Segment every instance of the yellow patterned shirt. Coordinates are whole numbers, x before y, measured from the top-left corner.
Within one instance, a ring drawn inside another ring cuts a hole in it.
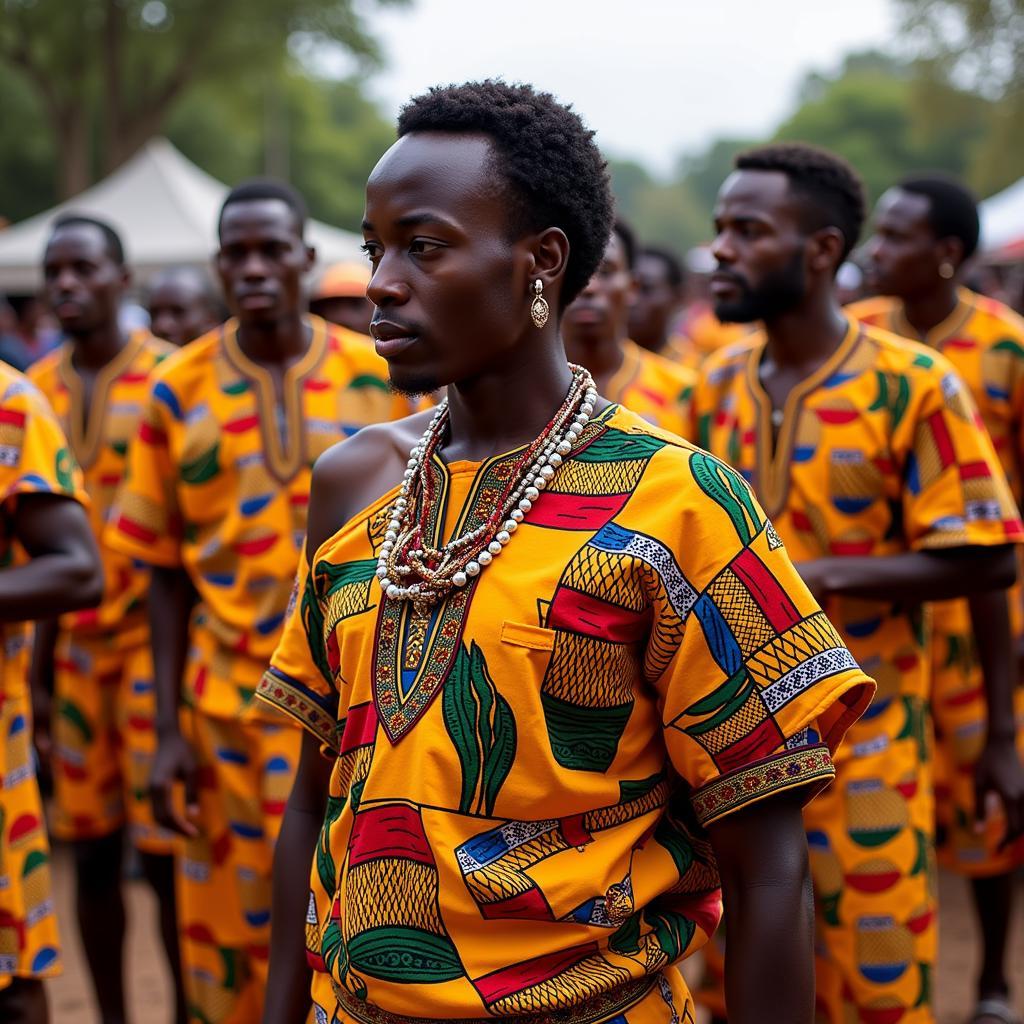
[[[946,360],[925,347],[851,320],[845,340],[825,364],[789,394],[773,451],[770,401],[759,381],[759,366],[766,339],[761,332],[727,349],[709,362],[696,388],[697,440],[738,469],[753,487],[797,562],[835,555],[889,555],[904,551],[971,545],[997,545],[1024,540],[1024,532],[992,444],[980,426],[971,396]],[[930,680],[924,624],[918,611],[884,602],[834,598],[826,608],[856,656],[878,683],[877,704],[900,698],[919,703],[926,699]]]
[[[148,570],[130,557],[109,548],[102,539],[126,465],[128,447],[137,430],[152,371],[164,357],[175,349],[145,331],[135,332],[118,355],[97,375],[87,420],[85,415],[83,383],[73,364],[74,346],[68,341],[31,366],[28,375],[44,394],[57,416],[83,474],[90,501],[90,522],[100,545],[105,580],[103,601],[99,607],[70,613],[62,618],[62,627],[80,634],[111,633],[119,645],[128,646],[148,640],[145,603],[149,578]]]
[[[23,562],[25,557],[11,534],[10,519],[20,496],[35,493],[64,495],[89,507],[80,472],[52,411],[36,387],[23,376],[5,363],[0,362],[0,513],[0,579],[4,569]],[[0,701],[26,698],[29,649],[29,628],[26,624],[0,623]]]
[[[365,338],[310,316],[312,335],[307,353],[285,371],[284,412],[279,421],[274,384],[269,372],[246,357],[237,341],[237,324],[232,320],[169,357],[155,372],[137,437],[130,448],[128,473],[117,499],[117,509],[106,535],[111,547],[155,566],[185,568],[198,593],[184,688],[185,700],[213,716],[233,717],[245,709],[280,635],[305,529],[312,464],[324,450],[366,425],[408,414],[408,403],[389,392],[386,365]]]
[[[690,406],[696,374],[691,370],[672,362],[658,354],[649,352],[629,339],[623,342],[623,362],[608,384],[606,397],[611,401],[618,403],[635,412],[654,425],[683,437],[687,436],[690,426]]]
[[[745,805],[796,785],[814,793],[832,777],[830,753],[870,698],[872,687],[795,573],[780,540],[738,476],[718,461],[617,405],[592,422],[496,563],[426,616],[382,597],[374,573],[394,490],[348,522],[301,568],[296,603],[259,694],[311,729],[334,759],[327,812],[312,868],[306,940],[316,1006],[345,1020],[387,1021],[390,1014],[445,1020],[511,1015],[530,1021],[608,1020],[665,982],[661,973],[704,943],[722,914],[719,879],[705,826]],[[438,500],[429,527],[437,540],[476,527],[511,470],[516,451],[478,463],[431,464]]]

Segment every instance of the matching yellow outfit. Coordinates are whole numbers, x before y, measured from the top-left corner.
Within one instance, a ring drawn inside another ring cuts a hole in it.
[[[974,772],[985,742],[987,717],[985,692],[966,600],[937,603],[933,611],[933,686],[931,698],[936,734],[936,799],[939,859],[948,867],[967,876],[986,876],[1005,873],[1024,863],[1024,839],[999,850],[1006,823],[1000,814],[989,817],[983,835],[975,832]],[[1024,495],[1021,456],[1024,439],[1024,320],[1004,304],[960,288],[958,305],[950,316],[920,340],[944,354],[971,391],[1020,508]],[[904,318],[900,301],[880,296],[848,307],[851,315],[904,336],[916,338],[916,332]],[[1020,586],[1010,591],[1011,621],[1017,638],[1023,630]],[[1024,756],[1024,689],[1018,689],[1016,701],[1020,749]]]
[[[60,972],[58,936],[50,885],[49,850],[31,746],[31,713],[27,678],[30,652],[30,630],[26,624],[0,623],[0,988],[7,987],[13,977],[48,977]],[[20,498],[30,494],[56,494],[88,504],[81,477],[55,418],[37,389],[21,375],[0,361],[0,573],[23,560],[11,532],[11,520]]]
[[[672,362],[662,356],[644,349],[631,340],[622,341],[623,362],[607,385],[605,397],[637,413],[650,423],[683,437],[687,436],[690,429],[690,407],[696,375],[692,370]]]
[[[233,320],[169,357],[155,373],[108,538],[111,547],[155,566],[184,569],[199,595],[191,623],[188,663],[183,681],[184,728],[196,754],[200,772],[200,836],[187,842],[178,877],[185,966],[193,1015],[210,1024],[258,1019],[266,976],[273,847],[297,763],[299,732],[278,714],[249,704],[279,638],[305,531],[312,463],[323,451],[365,425],[408,413],[408,405],[388,391],[385,365],[365,338],[311,316],[309,351],[285,372],[280,405],[270,373],[243,354]]]
[[[148,569],[104,543],[103,533],[125,470],[129,443],[136,434],[152,371],[173,348],[142,330],[132,335],[120,353],[97,376],[88,409],[83,382],[74,365],[74,344],[66,342],[31,367],[28,374],[53,407],[82,471],[90,503],[90,521],[100,546],[105,578],[104,598],[100,607],[63,616],[55,657],[55,686],[53,723],[55,798],[54,833],[62,839],[81,840],[107,835],[128,823],[134,843],[149,853],[171,853],[171,835],[157,828],[152,817],[148,788],[155,743],[151,653],[146,602],[149,582]]]
[[[789,394],[774,443],[770,400],[758,380],[765,339],[761,333],[726,349],[708,363],[694,393],[698,442],[729,462],[750,482],[796,563],[831,556],[886,556],[901,552],[1021,541],[1024,531],[996,455],[964,385],[941,354],[850,319],[845,340],[827,363]],[[931,1004],[936,945],[933,857],[934,816],[928,706],[931,652],[927,617],[915,609],[882,601],[831,599],[826,608],[847,645],[879,686],[870,709],[851,729],[836,758],[836,783],[805,809],[815,886],[819,929],[818,994],[820,1020],[829,1024],[931,1023]]]
[[[312,731],[334,763],[325,820],[311,868],[306,934],[315,1021],[382,1024],[508,1017],[518,1022],[693,1023],[695,1010],[676,963],[704,944],[722,916],[719,879],[706,827],[733,811],[792,787],[812,795],[833,778],[832,752],[869,700],[873,687],[798,577],[780,538],[735,471],[623,407],[613,406],[593,420],[493,566],[427,614],[383,598],[374,574],[396,488],[349,521],[300,568],[295,605],[258,694]],[[436,542],[482,523],[518,452],[478,462],[431,463],[437,498],[429,526]]]

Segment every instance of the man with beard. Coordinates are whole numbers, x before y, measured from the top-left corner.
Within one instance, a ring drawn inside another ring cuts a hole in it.
[[[221,304],[206,273],[193,266],[171,267],[158,273],[150,284],[147,304],[152,334],[179,348],[216,327],[223,319]]]
[[[108,547],[102,536],[118,486],[125,475],[127,446],[137,431],[150,376],[172,348],[145,330],[125,332],[119,324],[119,311],[129,277],[120,236],[104,221],[68,214],[57,219],[43,255],[44,293],[68,340],[31,367],[29,375],[55,411],[83,473],[92,526],[103,559],[106,582],[101,606],[39,623],[36,631],[33,674],[40,748],[50,749],[55,791],[54,835],[70,843],[75,859],[77,923],[103,1024],[120,1024],[126,1020],[123,955],[127,919],[122,890],[125,838],[137,849],[143,873],[158,901],[162,937],[175,993],[175,1022],[186,1021],[175,912],[173,836],[154,825],[148,790],[155,744],[153,677],[146,600],[150,586],[150,572],[129,557]],[[54,698],[52,719],[47,713],[51,692]]]
[[[629,312],[629,337],[644,349],[671,358],[674,338],[673,331],[679,318],[685,298],[684,273],[680,260],[669,250],[654,246],[645,246],[638,252],[634,269],[635,290]]]
[[[158,745],[151,786],[156,819],[186,836],[178,879],[183,956],[192,1015],[209,1023],[256,1020],[261,1011],[266,978],[272,852],[298,752],[299,735],[288,720],[251,699],[281,631],[305,529],[311,464],[322,451],[363,427],[409,409],[386,388],[386,368],[366,339],[304,313],[303,279],[316,254],[304,241],[305,203],[291,187],[272,181],[251,181],[232,189],[220,211],[216,268],[235,317],[177,353],[155,372],[108,535],[112,546],[152,566],[150,613],[155,673]],[[171,798],[177,781],[184,781],[185,811]]]
[[[464,1021],[692,1023],[695,1010],[676,963],[702,945],[719,922],[722,887],[737,956],[729,981],[737,1024],[763,1021],[769,997],[773,1020],[809,1024],[812,1015],[810,898],[800,806],[832,774],[828,755],[873,689],[799,581],[775,534],[736,473],[691,445],[598,396],[590,372],[567,363],[558,330],[560,314],[599,269],[612,235],[612,202],[604,160],[579,115],[529,86],[486,82],[436,88],[403,109],[396,141],[368,179],[363,232],[373,271],[368,293],[377,308],[371,328],[395,387],[410,393],[448,387],[439,408],[365,432],[320,458],[313,479],[307,549],[294,608],[259,695],[298,719],[308,731],[275,862],[274,929],[265,1024],[304,1024],[311,1012],[318,1022]],[[786,659],[787,674],[755,659],[754,637]]]
[[[1015,586],[1009,595],[997,593],[936,605],[933,612],[933,689],[931,705],[936,728],[936,777],[939,859],[950,869],[972,880],[972,894],[982,933],[982,959],[978,978],[975,1020],[989,1024],[1013,1018],[1005,963],[1014,896],[1013,871],[1024,863],[1024,778],[1014,741],[1023,737],[1015,722],[1014,695],[1019,671],[1009,637],[1021,638],[1021,593]],[[978,246],[979,218],[975,199],[961,182],[935,175],[909,178],[883,195],[875,212],[874,234],[867,246],[869,283],[881,296],[849,307],[850,315],[919,341],[945,354],[970,388],[1020,507],[1024,494],[1020,445],[1024,432],[1024,320],[999,301],[973,293],[962,285],[964,265]],[[998,795],[1004,813],[985,812],[988,794]],[[1018,710],[1024,710],[1024,690],[1019,690]]]
[[[745,323],[763,319],[764,329],[709,361],[695,390],[699,442],[734,465],[751,482],[811,590],[822,600],[851,650],[878,681],[877,697],[836,758],[837,783],[804,810],[817,897],[820,946],[817,981],[821,1016],[833,1024],[891,1012],[908,1024],[932,1022],[932,987],[936,942],[931,864],[934,828],[932,778],[928,754],[930,653],[921,603],[1006,587],[1015,577],[1014,543],[1024,536],[1003,471],[966,389],[942,355],[844,316],[834,295],[834,273],[856,242],[864,216],[862,185],[850,167],[832,154],[803,145],[776,145],[741,155],[717,197],[712,296],[720,318]]]
[[[690,426],[690,403],[694,374],[643,348],[628,337],[628,318],[635,287],[633,273],[636,249],[635,236],[627,224],[617,219],[599,266],[579,295],[566,309],[562,322],[562,333],[568,358],[590,369],[601,394],[639,414],[649,422],[684,437]]]

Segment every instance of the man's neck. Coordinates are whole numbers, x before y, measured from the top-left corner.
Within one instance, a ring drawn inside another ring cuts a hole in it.
[[[94,372],[98,372],[119,354],[127,343],[127,339],[115,319],[92,330],[71,337],[74,350],[73,361],[78,369]]]
[[[555,331],[550,329],[525,342],[505,358],[496,369],[484,371],[472,379],[450,385],[447,390],[449,405],[449,436],[443,450],[448,461],[466,460],[480,461],[530,442],[540,435],[562,404],[569,389],[571,378],[563,347]]]
[[[276,321],[252,324],[240,324],[237,333],[238,344],[244,354],[254,362],[267,365],[281,364],[287,365],[302,357],[309,348],[311,330],[299,312]]]
[[[766,352],[776,368],[796,371],[802,378],[808,376],[824,363],[841,345],[849,329],[849,323],[831,292],[818,296],[811,296],[798,307],[784,314],[765,321],[767,341]]]
[[[920,338],[924,338],[927,334],[944,321],[953,313],[959,301],[957,284],[953,281],[942,281],[940,285],[925,293],[907,297],[902,300],[904,317]]]

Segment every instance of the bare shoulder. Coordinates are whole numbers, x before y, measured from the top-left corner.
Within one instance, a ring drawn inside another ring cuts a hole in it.
[[[423,433],[434,411],[427,410],[399,420],[372,425],[362,429],[352,437],[331,447],[318,458],[313,469],[308,522],[308,549],[311,554],[356,514],[366,508],[401,482],[410,450]]]

